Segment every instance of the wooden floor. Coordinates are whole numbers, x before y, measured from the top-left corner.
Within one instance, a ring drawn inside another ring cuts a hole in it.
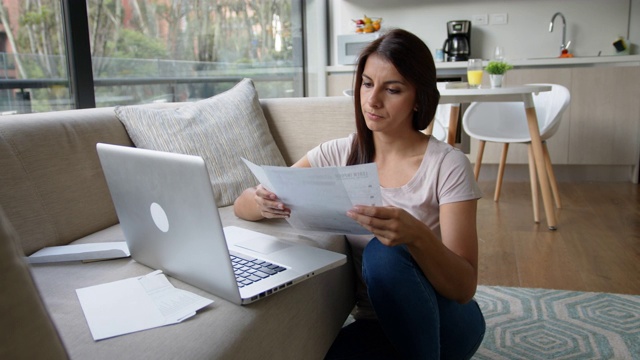
[[[632,294],[640,294],[640,185],[629,183],[558,183],[563,207],[557,210],[558,228],[555,232],[547,229],[542,204],[540,225],[533,222],[529,182],[504,182],[499,203],[493,201],[494,182],[479,182],[484,195],[478,206],[479,258],[479,284]]]

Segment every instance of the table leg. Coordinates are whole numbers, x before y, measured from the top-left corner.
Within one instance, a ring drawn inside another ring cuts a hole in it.
[[[532,94],[525,94],[524,102],[528,126],[531,137],[531,144],[537,172],[538,180],[542,196],[548,228],[552,230],[557,230],[557,225],[554,205],[550,188],[549,179],[546,170],[544,156],[537,117],[533,100]]]
[[[540,222],[539,215],[539,199],[537,175],[535,160],[533,153],[533,149],[530,143],[527,147],[528,149],[529,167],[531,188],[532,200],[534,220],[535,224]]]
[[[455,147],[455,139],[457,131],[458,121],[460,109],[460,104],[451,104],[450,111],[449,125],[448,130],[447,139],[447,143]]]

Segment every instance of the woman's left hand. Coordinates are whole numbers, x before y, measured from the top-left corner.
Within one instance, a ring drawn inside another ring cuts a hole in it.
[[[400,208],[392,206],[386,206],[382,207],[376,206],[361,206],[359,205],[354,207],[347,212],[347,216],[355,220],[365,228],[370,231],[384,244],[388,246],[394,246],[402,244],[407,244],[419,238],[416,234],[426,231],[426,226],[406,211]]]

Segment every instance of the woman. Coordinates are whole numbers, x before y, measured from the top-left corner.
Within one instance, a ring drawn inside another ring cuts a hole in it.
[[[337,359],[375,359],[379,358],[408,359],[470,358],[481,343],[485,328],[484,318],[476,302],[472,299],[476,291],[478,252],[476,225],[477,200],[482,195],[473,177],[469,162],[462,152],[421,132],[432,121],[439,100],[434,63],[429,49],[418,37],[404,30],[394,29],[380,37],[363,50],[358,61],[354,96],[357,133],[345,138],[326,142],[309,151],[294,167],[341,166],[374,162],[377,166],[384,206],[355,206],[346,214],[371,232],[373,236],[348,236],[360,281],[354,322],[343,328],[326,357]],[[260,185],[244,191],[234,204],[236,215],[249,221],[265,218],[286,218],[291,211],[273,193]]]

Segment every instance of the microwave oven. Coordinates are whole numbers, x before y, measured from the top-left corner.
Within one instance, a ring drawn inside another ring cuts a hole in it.
[[[356,63],[361,50],[371,42],[379,37],[379,33],[350,34],[337,36],[337,40],[338,45],[337,49],[338,53],[338,64],[343,65],[352,65]]]

